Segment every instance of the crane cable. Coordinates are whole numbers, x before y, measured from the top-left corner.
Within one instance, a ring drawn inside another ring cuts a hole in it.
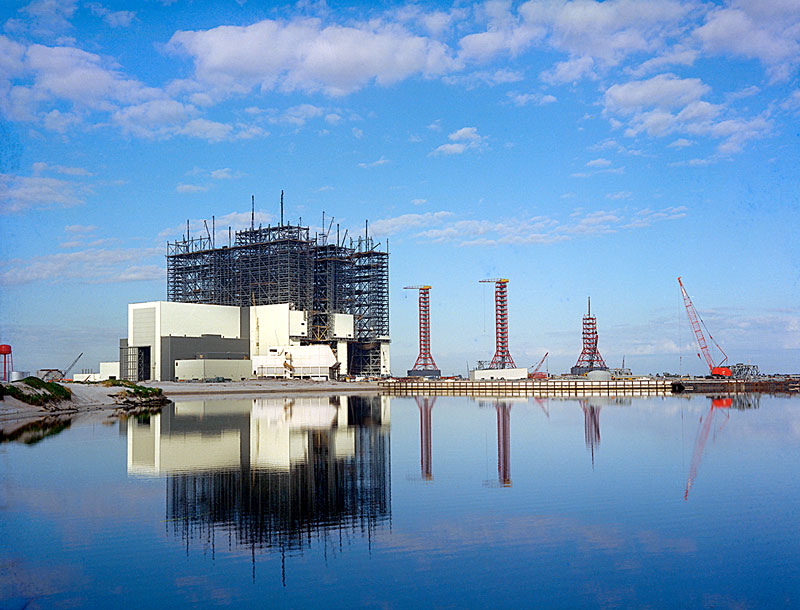
[[[724,351],[716,341],[711,334],[700,314],[695,309],[695,313],[705,329],[708,336],[711,341],[716,346],[719,351],[724,357],[723,360],[716,366],[721,366],[727,359],[727,355]]]

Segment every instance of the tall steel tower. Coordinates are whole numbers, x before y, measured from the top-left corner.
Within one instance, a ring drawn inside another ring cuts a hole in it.
[[[488,368],[491,369],[510,369],[517,368],[509,352],[508,345],[508,318],[507,295],[507,287],[508,279],[500,278],[480,280],[480,283],[495,283],[495,289],[496,339],[496,349],[495,354]]]
[[[405,286],[404,289],[415,289],[419,290],[419,354],[413,367],[407,372],[408,376],[440,377],[442,372],[438,368],[430,352],[430,293],[431,286],[427,285],[419,285],[417,286]]]
[[[598,338],[596,317],[591,315],[591,306],[589,297],[588,308],[588,312],[583,318],[582,326],[583,330],[583,349],[576,364],[571,370],[571,374],[576,375],[582,375],[593,370],[607,370],[607,367],[597,348]]]

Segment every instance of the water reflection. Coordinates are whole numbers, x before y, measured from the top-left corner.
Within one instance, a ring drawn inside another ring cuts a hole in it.
[[[416,396],[415,400],[420,411],[420,453],[421,475],[423,480],[430,481],[433,479],[432,468],[432,442],[431,438],[432,430],[431,420],[433,407],[436,401],[436,397],[426,397]]]
[[[182,538],[188,550],[192,541],[205,544],[214,553],[219,532],[231,546],[247,547],[255,557],[256,550],[301,551],[316,541],[328,547],[334,535],[340,545],[343,537],[359,533],[371,538],[373,531],[391,517],[390,484],[389,398],[341,396],[178,402],[147,421],[128,422],[128,473],[136,475],[166,476],[166,516],[173,534]]]

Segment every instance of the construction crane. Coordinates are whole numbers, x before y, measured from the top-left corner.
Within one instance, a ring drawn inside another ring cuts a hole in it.
[[[696,443],[687,481],[684,498],[688,502],[688,493],[694,482],[700,465],[711,427],[712,420],[715,414],[719,410],[724,409],[727,416],[720,429],[727,423],[729,416],[729,410],[732,405],[732,398],[718,398],[712,400],[711,408],[705,418],[701,417]]]
[[[47,382],[51,381],[64,380],[75,365],[84,353],[80,353],[64,371],[61,371],[57,369],[50,369],[42,376],[42,380]]]
[[[715,363],[711,355],[704,335],[701,328],[701,321],[704,327],[706,325],[698,315],[688,294],[683,285],[680,276],[678,280],[689,319],[695,334],[699,347],[708,366],[712,376],[723,377],[731,377],[732,373],[730,368],[722,366],[727,360],[727,356],[719,345],[713,338],[709,332],[710,339],[724,357],[722,361],[718,364]],[[697,357],[701,358],[699,352]]]
[[[81,357],[82,357],[83,353],[80,353],[65,370],[62,374],[62,378],[64,378],[65,379],[70,372]]]
[[[545,354],[535,367],[533,371],[529,374],[529,378],[536,379],[543,379],[547,377],[547,373],[540,373],[539,370],[549,354],[547,351]]]

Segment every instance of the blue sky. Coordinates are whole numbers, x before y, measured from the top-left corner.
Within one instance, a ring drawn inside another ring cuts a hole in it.
[[[600,351],[612,367],[625,361],[636,372],[677,371],[703,373],[676,281],[680,274],[702,317],[732,362],[755,362],[765,371],[800,371],[798,208],[800,3],[582,1],[454,3],[297,3],[150,1],[137,3],[36,0],[0,5],[0,342],[12,344],[17,369],[65,365],[85,351],[79,368],[118,358],[117,339],[126,333],[126,303],[165,298],[165,241],[180,237],[187,218],[196,233],[215,214],[221,235],[247,222],[251,194],[261,223],[276,219],[283,188],[288,219],[319,227],[323,210],[354,235],[369,218],[372,235],[390,240],[392,369],[399,374],[412,365],[417,351],[416,296],[403,285],[431,283],[432,354],[443,371],[453,374],[494,353],[493,298],[482,277],[509,277],[510,351],[519,366],[533,365],[549,350],[549,370],[561,372],[574,364],[580,351],[580,322],[590,294],[600,333]]]

